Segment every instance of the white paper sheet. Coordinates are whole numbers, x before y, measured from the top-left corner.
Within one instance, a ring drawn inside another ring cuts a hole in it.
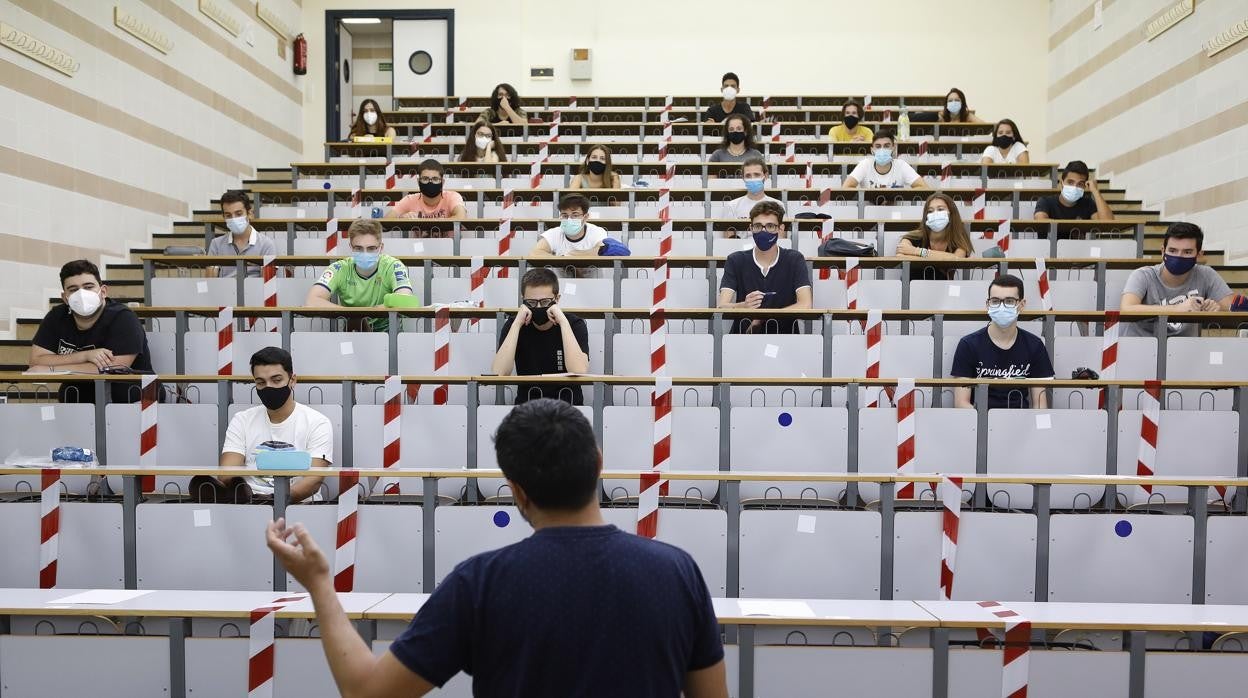
[[[737,602],[743,616],[762,616],[785,617],[814,618],[815,614],[806,602],[798,601],[772,600],[742,599]]]
[[[136,590],[122,590],[101,589],[87,591],[53,600],[48,604],[73,604],[110,605],[123,602],[149,594],[152,591]]]

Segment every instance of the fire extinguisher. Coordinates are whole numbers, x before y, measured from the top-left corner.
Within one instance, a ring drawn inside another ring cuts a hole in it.
[[[294,64],[293,69],[295,75],[305,75],[307,71],[308,56],[307,55],[308,48],[306,39],[303,34],[299,34],[293,41],[293,58]]]

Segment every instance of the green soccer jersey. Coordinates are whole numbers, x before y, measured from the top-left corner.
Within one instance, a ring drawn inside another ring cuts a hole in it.
[[[338,297],[338,303],[345,307],[373,307],[382,305],[386,295],[405,288],[412,291],[411,281],[405,265],[392,256],[382,254],[379,259],[376,271],[369,278],[363,278],[357,273],[354,260],[349,257],[331,263],[316,282]],[[373,331],[384,331],[388,329],[388,321],[384,318],[375,318],[368,321]]]

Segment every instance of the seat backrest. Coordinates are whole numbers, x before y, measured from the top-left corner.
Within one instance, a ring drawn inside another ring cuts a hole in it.
[[[591,279],[563,279],[560,283],[560,303],[562,307],[570,309],[585,308],[608,308],[615,307],[614,294],[614,280],[610,278],[595,278]]]
[[[925,473],[970,474],[975,472],[977,432],[977,415],[973,410],[917,407],[915,411],[915,454],[912,472]],[[896,411],[893,407],[860,408],[858,437],[859,449],[858,471],[864,473],[896,474],[897,470],[897,424]],[[859,494],[866,503],[879,499],[879,485],[874,483],[859,483]],[[915,498],[929,500],[935,498],[930,484],[920,483],[914,487]]]
[[[218,440],[218,408],[214,401],[198,404],[158,404],[155,408],[157,415],[157,443],[153,452],[153,460],[156,467],[167,468],[184,467],[214,467],[218,464],[221,445]],[[105,407],[108,465],[129,466],[139,466],[140,424],[139,404],[110,404]],[[157,493],[179,494],[188,492],[190,478],[185,476],[157,476],[155,489]],[[109,476],[107,482],[114,494],[123,492],[123,477]]]
[[[607,496],[612,499],[637,495],[640,483],[635,479],[618,479],[609,477],[606,472],[616,470],[649,470],[653,465],[653,408],[647,404],[643,406],[607,406],[603,414],[603,483]],[[694,471],[717,471],[719,467],[719,410],[713,407],[674,407],[672,411],[670,469]],[[712,500],[718,491],[717,481],[673,480],[669,484],[669,495],[696,497]]]
[[[95,406],[91,404],[47,404],[26,403],[22,404],[0,404],[0,462],[13,463],[34,459],[38,462],[49,463],[52,449],[63,446],[76,446],[95,450],[97,446],[96,435]],[[41,488],[40,471],[32,468],[30,475],[0,475],[0,491],[18,491],[38,493]],[[91,477],[65,477],[61,481],[69,494],[87,493]]]
[[[459,563],[477,554],[515,543],[529,536],[533,530],[514,506],[439,506],[435,512],[435,584],[439,584]]]
[[[1106,473],[1107,414],[1100,410],[1065,410],[991,409],[988,414],[988,437],[987,468],[989,473],[1014,474],[1065,474],[1102,475]],[[1089,508],[1101,499],[1105,487],[1097,485],[1053,485],[1051,492],[1051,506],[1056,509]],[[1027,485],[1006,485],[990,483],[988,487],[991,500],[998,508],[1028,509],[1033,503],[1032,487]]]
[[[826,474],[845,472],[848,442],[848,417],[844,407],[776,407],[734,407],[731,412],[730,467],[734,472],[795,471]],[[757,499],[838,499],[846,489],[845,482],[741,482],[740,493],[742,498]]]
[[[740,517],[740,596],[772,598],[859,599],[879,599],[881,518],[878,512],[813,510],[744,510]]]
[[[703,278],[669,278],[667,282],[667,308],[691,308],[706,307],[710,302],[708,295],[710,286],[704,276]],[[621,281],[621,307],[638,308],[646,308],[651,306],[653,301],[653,280],[649,278],[626,278]]]
[[[724,377],[767,377],[776,378],[819,377],[823,375],[823,337],[816,335],[726,335],[723,339],[723,366],[722,373]],[[817,404],[819,389],[794,389],[777,386],[733,386],[731,392],[733,405],[749,405],[761,399],[768,405],[794,404],[799,405]]]
[[[261,591],[273,589],[273,562],[262,535],[257,535],[273,517],[273,507],[266,505],[140,503],[136,514],[138,589],[183,589]]]
[[[666,339],[667,373],[672,376],[689,377],[708,377],[713,375],[713,337],[708,334],[669,334]],[[650,375],[650,338],[648,334],[617,334],[613,336],[614,375],[637,376]],[[713,386],[674,386],[673,399],[675,405],[711,405]],[[614,386],[613,391],[615,405],[648,405],[650,388],[646,386]]]
[[[1077,368],[1086,367],[1100,373],[1102,368],[1103,337],[1056,336],[1054,341],[1053,362],[1056,379],[1068,379]],[[1118,343],[1116,378],[1124,380],[1146,380],[1155,378],[1157,342],[1153,337],[1120,337]],[[1098,407],[1099,391],[1090,389],[1055,388],[1053,392],[1053,405],[1059,408],[1094,409]],[[1129,408],[1137,407],[1140,390],[1127,389],[1122,391],[1122,407]]]
[[[291,333],[290,348],[296,375],[350,376],[363,375],[385,375],[389,373],[388,338],[384,332],[305,332],[297,331]],[[323,402],[329,404],[341,403],[342,387],[333,383],[315,386],[324,394]],[[295,388],[296,399],[306,403],[313,393],[312,386],[296,382]],[[371,401],[371,395],[365,386],[357,386],[357,401]]]
[[[954,281],[936,280],[915,280],[910,282],[910,308],[928,310],[984,310],[990,282],[986,280],[958,280]]]
[[[498,307],[511,308],[518,307],[520,303],[519,282],[514,269],[506,279],[488,278],[483,285],[484,300],[487,307]],[[470,282],[466,275],[458,278],[450,277],[435,277],[432,281],[432,290],[431,303],[451,303],[470,300]]]
[[[656,540],[674,545],[689,553],[697,564],[712,595],[717,596],[726,592],[727,546],[727,515],[722,509],[694,509],[662,506],[659,511]],[[604,520],[625,531],[632,532],[636,531],[637,511],[636,507],[611,507],[602,510]]]
[[[1169,337],[1166,346],[1166,380],[1219,381],[1242,381],[1245,375],[1244,366],[1248,365],[1248,340],[1236,337]],[[1230,390],[1171,390],[1166,392],[1165,401],[1166,408],[1230,410],[1233,406],[1233,396]]]
[[[972,601],[987,599],[1010,601],[1032,601],[1035,597],[1035,547],[1030,544],[1037,534],[1037,521],[1035,515],[969,511],[964,510],[960,515],[952,599]],[[942,521],[942,512],[901,511],[896,514],[894,526],[894,599],[940,600]]]
[[[58,538],[56,574],[58,588],[95,588],[121,589],[124,585],[124,565],[121,504],[117,503],[63,501],[60,506],[60,534]],[[0,538],[0,558],[5,561],[0,567],[0,587],[25,588],[37,587],[39,583],[40,553],[40,503],[7,502],[0,505],[0,527],[5,533]]]
[[[1191,603],[1194,520],[1190,516],[1180,515],[1114,514],[1059,514],[1050,518],[1049,601],[1104,603]]]
[[[478,467],[484,469],[499,469],[494,446],[493,436],[502,420],[511,410],[513,406],[509,405],[481,405],[477,412],[477,423]],[[510,495],[510,489],[503,478],[481,478],[476,481],[483,497],[491,497],[501,495],[506,496]],[[590,421],[594,419],[592,407],[578,405],[577,409]]]
[[[237,294],[237,280],[232,278],[172,277],[154,277],[151,281],[151,307],[240,306]]]
[[[397,468],[405,469],[467,468],[467,412],[463,405],[449,404],[445,405],[403,405],[400,415],[400,454]],[[353,447],[353,468],[383,468],[383,405],[356,405],[352,411]],[[412,495],[423,494],[423,481],[416,478],[380,478],[368,488],[375,493],[386,492],[393,484],[399,484],[399,494]],[[464,478],[443,478],[438,481],[438,495],[454,498],[459,497],[466,483]]]
[[[1059,239],[1057,245],[1057,257],[1086,258],[1135,258],[1137,245],[1135,239]]]
[[[353,592],[419,593],[423,591],[422,510],[421,505],[375,505],[361,504],[358,508],[356,522],[355,565]],[[293,505],[286,508],[286,517],[289,522],[304,524],[317,541],[335,541],[337,527],[335,506]],[[306,591],[292,576],[287,574],[287,589],[292,592]],[[405,482],[416,482],[419,487],[419,480],[404,479]]]
[[[1188,478],[1217,477],[1235,477],[1237,472],[1239,433],[1239,414],[1232,411],[1184,410],[1161,410],[1156,437],[1156,453],[1153,471],[1156,476]],[[1136,475],[1141,440],[1140,431],[1142,411],[1128,408],[1119,412],[1117,468],[1120,475]],[[1116,490],[1134,504],[1150,501],[1186,502],[1188,497],[1187,489],[1182,487],[1154,486],[1151,495],[1138,487],[1121,487]],[[1223,498],[1212,487],[1208,493],[1210,501]],[[1193,435],[1199,435],[1199,445],[1193,448]],[[1226,496],[1228,502],[1233,493],[1229,491]]]

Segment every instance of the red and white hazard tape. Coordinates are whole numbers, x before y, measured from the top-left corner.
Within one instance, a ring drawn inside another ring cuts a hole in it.
[[[358,523],[358,473],[345,470],[339,473],[339,491],[336,512],[336,542],[333,566],[335,592],[353,592],[356,555],[356,543]]]
[[[1053,310],[1053,304],[1045,259],[1037,256],[1034,260],[1037,276],[1037,280],[1042,308],[1045,312]]]
[[[942,600],[951,600],[956,568],[956,559],[962,502],[963,477],[945,477],[937,484],[938,496],[942,504],[942,532],[940,586]]]
[[[331,218],[326,222],[325,254],[332,255],[336,253],[339,243],[339,237],[338,222],[336,218]]]
[[[902,475],[911,473],[914,469],[916,436],[915,415],[916,389],[914,380],[910,378],[899,378],[893,399],[896,407],[897,442],[897,472]],[[913,499],[915,489],[913,481],[901,485],[897,492],[897,499]]]
[[[1151,477],[1155,474],[1156,456],[1159,433],[1160,407],[1162,390],[1160,381],[1148,379],[1145,383],[1145,389],[1142,395],[1142,409],[1139,443],[1138,447],[1136,475],[1142,477]],[[1153,491],[1152,484],[1140,485],[1144,501],[1147,502]]]
[[[869,379],[878,379],[880,375],[882,329],[882,309],[869,309],[865,329],[865,377]],[[875,395],[867,405],[870,409],[879,406],[879,395],[877,391]]]
[[[654,539],[657,535],[660,497],[668,493],[668,481],[661,478],[661,473],[668,469],[671,452],[672,379],[664,375],[656,375],[652,400],[653,410],[653,463],[652,472],[642,474],[640,481],[638,512],[637,535]]]
[[[218,351],[217,374],[221,376],[229,376],[233,374],[232,364],[233,322],[233,307],[220,307],[217,319]]]
[[[354,218],[360,218],[362,214],[363,191],[359,188],[355,188],[352,190],[351,203],[351,216]]]
[[[449,375],[450,345],[450,315],[448,306],[441,306],[435,311],[434,336],[434,374],[440,376]],[[448,400],[449,384],[443,384],[434,389],[434,405],[446,405]]]
[[[56,586],[59,549],[61,470],[54,468],[46,468],[41,471],[40,522],[39,575],[39,589],[49,589]]]
[[[159,386],[156,375],[142,375],[141,379],[140,412],[140,435],[139,464],[143,469],[156,467],[156,450],[158,443],[158,394]],[[155,475],[140,476],[140,488],[143,493],[155,491]]]
[[[860,275],[860,270],[858,264],[859,261],[857,257],[848,257],[845,261],[845,268],[844,272],[845,276],[847,310],[858,310],[858,287]]]
[[[974,220],[982,220],[985,218],[986,206],[986,190],[982,188],[977,188],[974,193],[974,197],[972,206]]]
[[[513,180],[503,180],[503,198],[500,216],[498,248],[498,256],[505,256],[509,253],[514,234],[512,227],[512,219],[514,215],[514,193],[516,186]],[[508,269],[505,265],[497,269],[497,278],[506,278],[508,274]]]
[[[1026,698],[1029,680],[1029,650],[1031,635],[1031,622],[1012,610],[995,601],[984,601],[977,604],[1005,621],[1005,641],[1003,659],[1002,688],[1001,693],[1002,698]]]
[[[548,135],[548,142],[558,142],[559,136],[559,131],[561,123],[561,111],[555,109],[553,116]]]
[[[270,604],[252,610],[250,614],[249,636],[248,645],[249,650],[248,673],[248,698],[272,698],[275,667],[275,641],[274,637],[275,613],[286,605],[303,600],[305,595],[278,597]]]
[[[940,183],[942,187],[947,185],[952,176],[952,168],[950,162],[944,162],[941,167],[940,176]]]
[[[1106,311],[1103,323],[1103,344],[1100,376],[1101,380],[1115,380],[1116,376],[1119,336],[1119,321],[1120,315],[1119,311]],[[1106,406],[1107,390],[1103,388],[1099,391],[1098,408],[1103,410]]]
[[[397,469],[401,456],[401,421],[403,388],[400,375],[390,375],[385,379],[383,391],[383,418],[382,439],[383,451],[382,466],[386,469]],[[384,494],[401,494],[401,479],[385,487]]]
[[[392,159],[387,158],[385,169],[385,189],[390,190],[395,188],[397,179],[396,172],[396,166]]]
[[[489,269],[484,266],[484,257],[479,255],[471,257],[469,272],[470,285],[469,290],[469,301],[473,307],[484,307],[484,282],[489,273]],[[479,324],[480,318],[474,317],[470,321],[470,327]]]
[[[804,179],[805,188],[809,189],[813,188],[813,163],[809,160],[806,164]]]
[[[796,145],[795,141],[789,141],[786,143],[784,163],[796,163]]]
[[[1009,220],[1001,220],[998,226],[995,230],[991,229],[984,230],[981,234],[981,239],[992,240],[997,247],[1001,250],[1003,254],[1008,254],[1010,245],[1011,229]]]
[[[781,140],[781,123],[777,121],[772,124],[771,131],[771,142],[775,143],[779,143]]]
[[[530,171],[530,188],[535,190],[539,188],[543,179],[542,165],[548,161],[549,157],[549,142],[542,142],[539,146],[539,150],[537,155],[531,164]]]

